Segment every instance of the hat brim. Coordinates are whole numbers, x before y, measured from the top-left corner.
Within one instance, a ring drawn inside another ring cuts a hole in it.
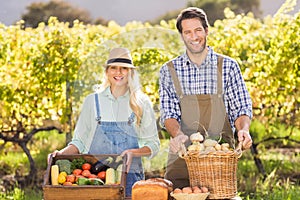
[[[130,68],[136,68],[136,67],[130,64],[126,63],[118,62],[113,62],[115,63],[106,64],[106,67],[111,66],[118,66]]]

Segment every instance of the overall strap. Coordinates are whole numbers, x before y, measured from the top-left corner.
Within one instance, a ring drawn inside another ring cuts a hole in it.
[[[95,106],[96,118],[95,119],[98,123],[99,125],[101,123],[100,108],[99,99],[98,95],[100,94],[96,93],[95,92],[94,98],[95,96]]]
[[[180,98],[184,97],[183,96],[183,93],[178,77],[176,74],[176,72],[173,64],[171,60],[170,62],[167,63],[168,68],[170,72],[171,77],[173,81],[175,88],[175,90],[177,94],[179,97]]]
[[[133,111],[130,116],[128,118],[128,124],[131,125],[134,121],[135,115]]]
[[[217,65],[218,69],[217,78],[217,94],[222,95],[223,91],[222,82],[223,82],[222,77],[222,72],[223,60],[223,56],[219,54],[218,53],[218,58]]]

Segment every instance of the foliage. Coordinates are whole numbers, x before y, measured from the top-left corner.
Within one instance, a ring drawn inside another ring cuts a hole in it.
[[[24,200],[25,198],[25,194],[23,190],[18,187],[16,187],[12,190],[14,191],[11,191],[5,194],[6,193],[0,193],[0,197],[1,199],[5,199],[10,200],[8,199],[15,200]]]
[[[299,175],[300,165],[298,164],[300,159],[299,155],[292,153],[294,152],[284,148],[280,149],[275,149],[271,150],[260,148],[260,156],[264,163],[268,175],[266,179],[263,178],[256,169],[250,152],[244,152],[242,157],[238,163],[238,170],[237,174],[238,180],[238,189],[241,193],[240,195],[246,199],[264,199],[268,200],[277,199],[296,199],[296,196],[299,195],[299,180],[297,180]]]
[[[123,46],[129,48],[133,54],[134,63],[140,72],[142,88],[150,97],[154,105],[158,118],[158,71],[161,65],[184,51],[183,45],[175,28],[175,20],[161,21],[159,25],[152,25],[148,23],[131,22],[122,27],[112,21],[106,26],[98,25],[86,25],[76,20],[72,28],[55,18],[50,18],[47,26],[41,22],[37,28],[24,28],[24,22],[20,21],[16,25],[7,27],[0,23],[0,138],[4,149],[13,142],[19,144],[28,157],[31,168],[27,169],[32,171],[30,152],[34,156],[38,155],[39,150],[29,152],[35,141],[34,135],[42,128],[53,126],[66,133],[71,133],[80,110],[80,106],[85,96],[93,90],[92,86],[101,82],[103,67],[110,48],[118,46]],[[297,13],[293,16],[286,14],[296,0],[288,0],[273,18],[269,17],[262,20],[257,19],[250,13],[246,15],[236,15],[228,9],[225,12],[226,19],[216,21],[209,31],[208,44],[218,52],[235,58],[239,64],[252,98],[254,107],[254,119],[263,124],[252,129],[256,140],[263,141],[269,135],[276,137],[283,137],[288,136],[298,140],[297,136],[299,126],[300,84],[299,64],[300,58],[299,46],[300,14]],[[283,144],[294,145],[284,140]],[[50,152],[56,148],[49,147]],[[261,149],[266,148],[262,145]]]
[[[43,22],[47,24],[50,17],[56,17],[62,22],[68,22],[68,23],[72,28],[73,24],[73,21],[78,20],[85,23],[89,23],[92,21],[89,12],[83,9],[72,6],[70,3],[63,1],[52,0],[46,3],[42,2],[35,2],[26,7],[27,11],[26,13],[22,15],[21,19],[25,21],[25,27],[31,27],[35,28],[37,27],[39,23]]]
[[[299,61],[300,63],[299,48],[299,20],[300,14],[298,13],[293,16],[285,14],[289,9],[283,9],[291,6],[296,1],[288,1],[283,5],[282,13],[278,13],[272,18],[268,17],[261,21],[254,18],[252,14],[244,15],[235,15],[230,10],[225,11],[227,19],[215,22],[214,27],[210,32],[209,42],[218,51],[230,56],[236,58],[241,67],[245,79],[253,101],[254,113],[254,117],[267,125],[276,123],[276,121],[283,122],[289,125],[299,126],[299,105],[300,101],[299,96],[300,80]]]
[[[296,175],[293,179],[294,174],[299,176],[300,166],[299,153],[295,155],[295,151],[283,151],[286,149],[278,149],[266,150],[260,147],[261,157],[266,166],[268,176],[266,180],[262,179],[257,170],[253,161],[252,155],[250,151],[244,151],[242,156],[238,163],[238,170],[237,174],[238,180],[238,187],[239,195],[244,199],[262,199],[267,200],[280,199],[285,200],[298,198],[300,186]],[[148,176],[164,176],[168,150],[168,140],[161,140],[161,148],[157,156],[150,160],[146,158],[143,158],[143,162],[145,167],[145,171]],[[12,196],[17,196],[17,194],[12,194],[22,191],[25,195],[25,199],[41,199],[42,195],[42,191],[41,188],[32,190],[18,188],[5,194],[0,192],[0,197],[7,199],[16,199],[23,200],[24,198],[12,198]],[[45,145],[43,140],[46,140],[47,132],[43,132],[36,135],[37,144],[41,145],[39,149],[39,153],[44,155],[49,152],[49,146]],[[53,141],[58,141],[53,148],[60,148],[60,144],[65,140],[58,134],[52,132],[51,139],[45,142],[49,144]],[[10,168],[13,172],[15,168],[14,160],[10,157],[11,161]],[[40,169],[42,173],[40,175],[42,179],[44,173],[45,167]],[[22,163],[27,162],[24,160],[15,160],[16,163]],[[6,160],[10,160],[5,156],[0,156]],[[42,163],[38,162],[38,166],[44,165]],[[38,154],[34,154],[37,159]],[[45,156],[43,162],[46,163]]]

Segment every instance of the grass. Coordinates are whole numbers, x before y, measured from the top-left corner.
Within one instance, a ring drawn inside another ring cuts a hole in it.
[[[291,200],[299,198],[300,194],[299,178],[292,177],[300,173],[300,156],[299,151],[295,151],[295,148],[286,149],[270,148],[262,145],[258,152],[268,176],[264,181],[262,177],[259,173],[256,166],[252,155],[250,151],[244,151],[242,156],[238,163],[238,169],[237,173],[238,181],[238,188],[239,194],[243,199],[248,200],[258,199],[263,200]],[[35,160],[38,169],[41,176],[45,170],[47,165],[46,159],[48,154],[54,150],[59,149],[65,146],[64,141],[64,135],[58,134],[54,132],[50,133],[40,133],[35,136],[35,141],[30,145],[31,153]],[[10,144],[5,144],[7,145],[1,153],[0,170],[8,174],[15,174],[16,170],[21,175],[26,175],[28,172],[28,162],[26,157],[20,149]],[[167,160],[168,146],[168,140],[161,140],[161,149],[157,156],[150,160],[146,158],[143,158],[144,165],[146,174],[150,176],[163,176]],[[17,185],[10,191],[4,192],[0,192],[0,199],[29,200],[38,200],[42,199],[42,195],[41,184],[33,188],[20,189]],[[0,185],[4,185],[1,181]]]

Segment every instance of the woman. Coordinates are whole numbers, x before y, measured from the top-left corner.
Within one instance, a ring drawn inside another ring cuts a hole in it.
[[[157,154],[159,150],[160,142],[158,137],[155,116],[149,98],[141,91],[136,67],[132,64],[132,60],[129,49],[123,48],[115,48],[110,51],[109,58],[105,66],[105,75],[101,89],[92,94],[88,95],[85,100],[77,123],[72,141],[63,149],[59,151],[55,151],[53,155],[64,154],[76,154],[80,153],[99,154],[119,154],[123,157],[126,153],[128,158],[132,159],[130,170],[127,176],[126,191],[126,196],[131,196],[131,190],[132,186],[136,181],[144,179],[144,174],[141,160],[141,156],[146,156],[151,158]]]

